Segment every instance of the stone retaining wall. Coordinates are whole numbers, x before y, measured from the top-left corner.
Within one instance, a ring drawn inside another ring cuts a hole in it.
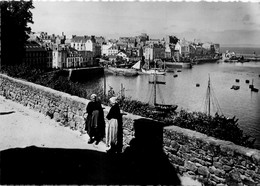
[[[260,185],[260,151],[255,149],[251,149],[239,146],[227,141],[218,140],[212,137],[193,131],[187,129],[183,129],[175,126],[165,127],[164,134],[164,149],[172,164],[174,164],[180,173],[186,174],[194,178],[207,185]]]
[[[230,142],[218,140],[200,133],[186,129],[184,129],[174,126],[164,127],[164,151],[168,156],[170,161],[178,170],[182,174],[188,175],[208,185],[260,185],[260,150],[250,149],[235,145]],[[74,96],[45,87],[21,80],[16,79],[0,74],[0,95],[5,97],[44,114],[49,116],[54,119],[62,125],[81,131],[84,127],[84,123],[83,114],[89,101],[85,99]],[[134,136],[133,122],[142,117],[128,114],[123,117],[123,125],[124,145],[123,150],[127,147]],[[105,115],[108,113],[109,107],[103,106]],[[149,132],[149,127],[146,131]]]

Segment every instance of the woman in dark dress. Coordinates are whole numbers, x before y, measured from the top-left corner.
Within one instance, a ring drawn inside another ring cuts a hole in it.
[[[106,142],[107,140],[107,145],[111,147],[110,148],[107,152],[115,152],[120,153],[122,148],[122,114],[120,113],[120,109],[118,104],[117,101],[117,97],[111,97],[110,100],[111,107],[109,112],[106,117],[107,117],[108,121],[109,119],[108,124],[107,134],[106,137],[107,137]]]
[[[101,141],[105,134],[105,125],[103,109],[100,102],[97,101],[97,96],[96,94],[92,94],[91,96],[91,100],[88,104],[86,109],[87,115],[85,129],[87,132],[90,138],[88,142],[90,144],[96,141],[96,146]]]

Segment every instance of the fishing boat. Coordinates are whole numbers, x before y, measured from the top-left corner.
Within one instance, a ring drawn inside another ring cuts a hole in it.
[[[164,116],[172,112],[176,112],[174,111],[176,110],[178,106],[177,105],[161,104],[157,103],[157,93],[156,88],[157,86],[155,85],[160,84],[164,84],[165,86],[166,82],[164,81],[160,81],[157,79],[157,75],[159,74],[154,73],[152,77],[153,77],[153,80],[148,82],[150,83],[148,84],[152,84],[153,86],[153,104],[154,108],[153,112],[162,116]]]
[[[151,68],[149,63],[149,61],[147,66],[145,69],[144,65],[142,68],[141,63],[141,61],[138,61],[132,68],[137,70],[139,74],[150,74],[165,75],[166,73],[165,69],[159,68]]]

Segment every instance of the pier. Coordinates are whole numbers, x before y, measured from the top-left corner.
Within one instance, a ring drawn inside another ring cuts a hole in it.
[[[244,59],[247,59],[251,61],[259,61],[260,63],[260,55],[252,54],[241,54],[239,53],[235,55],[238,57],[242,57],[243,55]]]
[[[85,78],[85,80],[91,78],[95,75],[95,76],[98,75],[103,75],[104,73],[104,68],[102,67],[86,67],[84,68],[74,68],[62,69],[65,71],[69,72],[68,75],[68,79],[70,80],[83,81]]]

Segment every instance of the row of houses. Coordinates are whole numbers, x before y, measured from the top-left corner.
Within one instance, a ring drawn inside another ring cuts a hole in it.
[[[190,58],[207,55],[213,55],[219,52],[220,44],[206,43],[198,43],[186,41],[185,39],[179,40],[174,36],[168,36],[162,40],[158,39],[150,39],[147,34],[141,34],[140,36],[132,37],[121,37],[117,40],[107,40],[103,37],[89,36],[79,36],[73,35],[71,39],[67,39],[63,32],[61,36],[49,35],[45,32],[42,32],[37,34],[33,34],[31,38],[26,45],[26,55],[23,61],[28,64],[51,68],[63,68],[84,67],[97,65],[97,60],[94,59],[105,57],[111,61],[115,61],[119,57],[127,61],[135,61],[144,58],[145,60],[164,59],[171,59],[175,58],[177,61],[181,58],[179,57]]]

